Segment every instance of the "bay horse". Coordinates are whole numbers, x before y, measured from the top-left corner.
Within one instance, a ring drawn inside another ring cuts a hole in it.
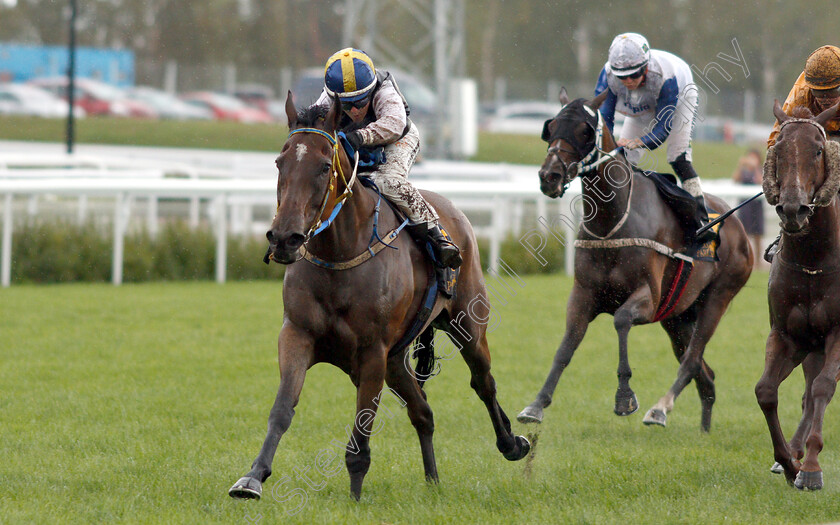
[[[685,282],[688,260],[677,252],[686,247],[685,231],[674,212],[662,199],[652,180],[632,167],[621,150],[610,154],[617,146],[598,109],[606,96],[606,91],[592,100],[578,99],[570,103],[563,89],[560,101],[565,105],[555,118],[546,122],[543,137],[549,144],[548,154],[539,172],[541,192],[552,198],[562,197],[568,184],[579,174],[582,179],[584,203],[589,202],[591,208],[585,215],[575,245],[574,284],[567,303],[566,332],[554,357],[547,379],[533,402],[519,413],[518,420],[524,423],[540,423],[543,418],[543,409],[549,406],[558,381],[585,335],[588,325],[601,313],[612,314],[619,345],[618,387],[616,392],[614,412],[624,417],[638,410],[638,401],[629,383],[632,374],[628,358],[628,334],[632,326],[660,322],[670,338],[674,354],[680,363],[677,378],[669,390],[645,415],[643,423],[664,426],[677,397],[693,378],[701,400],[701,429],[709,432],[715,394],[714,373],[703,358],[705,348],[727,307],[749,278],[753,262],[750,244],[740,221],[731,216],[721,227],[717,262],[695,260]],[[706,202],[721,212],[728,208],[720,198],[706,194]],[[685,284],[681,294],[675,285],[680,278]]]
[[[766,342],[764,371],[755,388],[756,397],[768,425],[776,462],[782,467],[787,481],[799,489],[818,490],[823,487],[823,477],[818,458],[824,444],[822,434],[824,413],[835,391],[840,369],[840,262],[840,203],[837,198],[840,187],[840,143],[828,140],[823,126],[837,114],[840,103],[814,117],[806,107],[795,107],[791,116],[786,115],[776,99],[773,112],[781,125],[776,144],[768,149],[764,170],[763,188],[768,203],[774,206],[781,220],[781,242],[772,262],[768,286],[768,297],[771,329]],[[786,444],[777,413],[779,386],[801,362],[805,378],[805,391],[802,401],[802,418],[790,442]]]
[[[249,472],[232,486],[228,493],[235,498],[259,498],[271,468],[279,441],[290,425],[308,369],[318,362],[330,363],[348,374],[356,389],[356,416],[345,456],[352,496],[358,500],[370,462],[369,441],[384,382],[405,407],[419,438],[426,480],[437,483],[438,477],[433,446],[434,416],[415,374],[405,364],[407,350],[392,353],[392,348],[412,326],[433,276],[428,258],[407,234],[399,235],[401,221],[387,204],[380,207],[376,191],[353,183],[356,171],[336,136],[342,109],[335,101],[326,113],[315,106],[298,114],[289,92],[285,107],[291,133],[275,163],[278,169],[276,214],[267,233],[270,259],[287,265],[283,283],[284,317],[278,340],[278,358],[281,380],[269,417],[267,437]],[[462,252],[463,262],[452,299],[438,294],[425,326],[431,325],[447,332],[471,370],[471,386],[487,408],[496,436],[496,447],[510,461],[522,459],[531,448],[526,438],[512,434],[510,421],[496,400],[496,383],[490,372],[490,357],[486,335],[489,305],[474,232],[466,217],[447,199],[428,191],[423,193]]]

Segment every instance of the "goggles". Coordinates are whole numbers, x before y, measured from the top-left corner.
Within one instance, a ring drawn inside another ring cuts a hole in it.
[[[645,72],[645,68],[643,68],[631,74],[627,75],[616,75],[616,76],[619,80],[632,79],[634,80],[639,78],[643,76]]]
[[[811,89],[811,93],[815,98],[820,99],[834,99],[840,97],[840,87],[829,89]]]
[[[369,103],[369,97],[365,97],[358,100],[351,101],[347,101],[341,100],[341,110],[349,112],[352,108],[361,109]]]

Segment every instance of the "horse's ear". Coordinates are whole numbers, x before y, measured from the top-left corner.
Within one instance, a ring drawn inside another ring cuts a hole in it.
[[[789,116],[784,112],[780,103],[778,99],[775,99],[774,102],[773,113],[776,118],[780,124],[787,120],[788,120]]]
[[[608,95],[609,91],[610,90],[606,89],[594,98],[586,103],[587,106],[594,110],[598,110],[601,105],[604,101]]]
[[[563,105],[567,105],[570,101],[568,94],[565,87],[563,86],[562,86],[559,93],[558,97],[558,101]]]
[[[292,93],[289,89],[287,96],[287,99],[285,105],[285,109],[287,118],[288,126],[290,130],[296,126],[297,122],[297,111],[294,105]]]
[[[549,127],[550,123],[555,119],[549,119],[545,121],[542,131],[541,135],[541,139],[546,142],[549,142],[550,138],[550,131]]]
[[[837,114],[840,107],[840,101],[828,109],[820,113],[814,120],[822,126],[825,126],[828,121],[833,119]]]
[[[330,108],[325,118],[325,125],[324,129],[329,133],[331,133],[338,129],[342,112],[340,103],[338,97],[332,97]]]
[[[776,158],[775,145],[768,148],[765,161],[763,168],[763,177],[762,184],[765,197],[768,203],[773,206],[778,204],[780,189],[776,174]]]

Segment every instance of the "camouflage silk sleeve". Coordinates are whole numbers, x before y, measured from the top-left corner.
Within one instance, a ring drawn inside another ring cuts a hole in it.
[[[407,117],[401,97],[390,82],[385,82],[379,89],[375,95],[372,103],[377,119],[373,122],[359,130],[364,145],[369,146],[387,145],[393,143],[399,139],[403,132],[407,123]]]

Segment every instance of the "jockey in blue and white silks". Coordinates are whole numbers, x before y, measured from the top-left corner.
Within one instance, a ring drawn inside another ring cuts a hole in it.
[[[616,110],[626,117],[617,141],[618,146],[624,146],[628,160],[636,165],[647,164],[645,155],[667,142],[666,158],[687,192],[693,196],[698,204],[699,219],[704,225],[708,220],[700,180],[692,164],[691,140],[698,103],[698,88],[694,83],[690,66],[682,59],[668,52],[650,48],[644,36],[634,33],[626,33],[616,36],[610,47],[608,60],[600,74],[595,89],[596,96],[606,90],[610,91],[600,109],[606,125],[613,131]],[[715,234],[709,230],[699,241],[710,240]]]

